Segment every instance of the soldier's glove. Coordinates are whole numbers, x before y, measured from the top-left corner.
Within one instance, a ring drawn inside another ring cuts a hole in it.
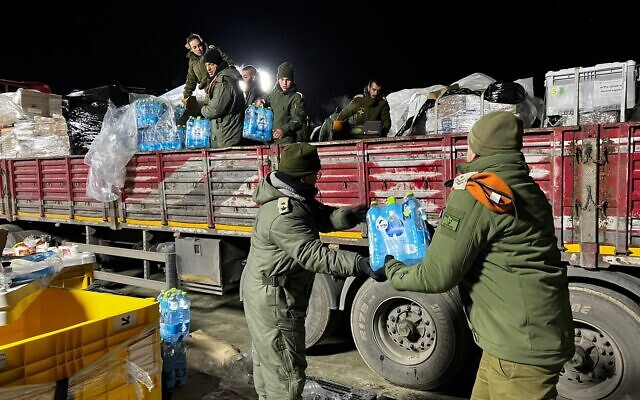
[[[335,133],[340,133],[344,129],[344,125],[342,121],[338,120],[334,120],[332,123],[332,132]]]
[[[365,204],[361,204],[351,208],[348,208],[345,212],[345,217],[350,225],[354,226],[359,223],[367,221],[366,219],[368,208]]]
[[[381,268],[377,270],[372,269],[369,261],[369,257],[361,257],[358,261],[358,267],[361,273],[366,275],[378,282],[383,282],[387,280],[384,268]]]

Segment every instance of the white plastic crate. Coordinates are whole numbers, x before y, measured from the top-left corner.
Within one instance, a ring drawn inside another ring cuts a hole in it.
[[[565,120],[567,125],[577,124],[578,120],[577,115],[596,112],[619,112],[619,122],[625,121],[625,110],[633,107],[636,102],[636,83],[638,79],[638,69],[635,61],[600,64],[593,67],[579,67],[547,72],[545,77],[546,95],[546,116],[557,115],[566,116]],[[576,86],[580,89],[575,91]]]

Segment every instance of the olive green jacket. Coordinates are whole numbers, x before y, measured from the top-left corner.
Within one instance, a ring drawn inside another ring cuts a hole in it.
[[[357,274],[359,255],[345,250],[331,250],[320,241],[319,232],[329,232],[351,228],[345,213],[346,209],[338,209],[324,205],[313,199],[306,199],[290,191],[285,194],[274,186],[275,173],[271,173],[261,181],[252,198],[260,207],[252,232],[251,245],[246,267],[254,275],[269,277],[286,277],[285,287],[292,292],[297,302],[296,306],[306,310],[310,288],[308,284],[312,282],[315,272],[345,277]]]
[[[282,129],[284,133],[283,139],[275,140],[276,143],[289,142],[305,142],[309,140],[309,124],[308,117],[305,111],[303,94],[297,91],[297,86],[294,84],[288,92],[285,94],[277,83],[272,90],[266,97],[267,105],[271,107],[273,111],[273,129]]]
[[[183,98],[187,98],[192,95],[196,88],[203,89],[209,84],[210,80],[201,56],[197,56],[190,50],[185,57],[188,59],[188,69],[183,94]],[[217,48],[223,58],[229,65],[233,65],[233,61],[222,49]],[[208,46],[205,42],[204,47],[205,51],[216,48],[215,46]]]
[[[219,72],[216,77],[216,82],[213,87],[211,93],[207,93],[207,97],[204,105],[201,110],[202,115],[207,118],[211,119],[211,132],[210,143],[211,147],[226,147],[241,144],[245,106],[243,93],[239,86],[239,82],[242,78],[240,74],[235,67],[230,66]]]
[[[432,293],[444,292],[459,285],[471,327],[477,344],[490,355],[513,362],[541,366],[550,366],[565,363],[575,352],[566,267],[562,265],[555,233],[551,207],[543,192],[530,176],[522,152],[479,157],[470,163],[463,163],[458,168],[460,172],[485,171],[495,173],[507,183],[514,192],[516,212],[496,214],[480,203],[466,190],[452,191],[433,239],[421,264],[408,267],[394,260],[387,263],[385,272],[395,289]]]
[[[391,127],[390,107],[385,97],[374,100],[368,93],[365,94],[355,96],[353,100],[340,112],[337,118],[338,120],[343,121],[352,116],[355,116],[355,125],[361,126],[367,121],[382,121],[382,134],[387,134]]]

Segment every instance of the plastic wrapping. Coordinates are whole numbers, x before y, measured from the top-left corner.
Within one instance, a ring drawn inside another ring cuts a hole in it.
[[[175,106],[181,103],[183,99],[184,85],[175,88],[161,95],[160,97],[168,101],[171,105]],[[195,96],[198,102],[203,103],[205,100],[206,94],[204,90],[197,88],[192,94],[192,96]]]
[[[91,364],[69,378],[67,394],[66,398],[106,398],[109,391],[121,390],[127,385],[134,385],[136,399],[143,400],[146,392],[153,390],[160,381],[161,360],[156,325],[150,324],[137,335],[117,346],[110,348],[108,352]],[[52,400],[56,391],[56,382],[44,384],[0,387],[0,398],[16,400]],[[120,394],[119,398],[130,398],[129,396]]]
[[[476,121],[485,114],[496,111],[504,111],[513,113],[523,120],[524,127],[528,128],[532,126],[538,114],[535,104],[528,95],[526,90],[519,82],[496,82],[492,78],[480,73],[476,73],[458,81],[437,100],[436,106],[426,111],[426,134],[438,133],[443,134],[468,132]],[[519,80],[529,86],[530,80]]]
[[[304,388],[302,394],[302,400],[342,400],[343,398],[340,394],[334,393],[322,387],[319,383],[312,380],[306,380]]]
[[[153,151],[179,149],[184,148],[184,142],[180,137],[176,129],[175,111],[170,102],[165,99],[160,97],[149,96],[145,98],[136,101],[132,104],[135,110],[137,130],[137,146],[139,151]]]
[[[90,169],[86,187],[86,195],[102,202],[116,201],[124,184],[126,172],[126,166],[137,150],[137,141],[136,118],[133,106],[125,106],[118,108],[110,104],[104,119],[100,134],[96,137],[84,159],[85,164],[89,165]]]
[[[427,98],[428,93],[444,88],[442,85],[435,85],[427,88],[407,89],[391,93],[386,97],[390,107],[390,112],[392,124],[390,131],[390,135],[399,131],[402,126],[406,123],[407,119],[415,115],[419,110],[421,106]]]
[[[105,114],[108,108],[108,100],[95,100],[89,97],[81,96],[76,97],[67,97],[67,101],[64,106],[63,113],[67,119],[69,132],[69,136],[72,154],[81,155],[86,154],[91,144],[100,131]]]
[[[21,106],[14,101],[15,93],[2,93],[0,96],[0,128],[12,125],[18,121],[28,119],[27,115],[23,111]]]
[[[67,127],[65,119],[60,115],[56,115],[52,118],[36,116],[32,121],[24,121],[16,122],[13,127],[4,129],[0,135],[0,158],[26,158],[60,156],[65,156],[70,154],[70,147],[69,138],[67,134]]]

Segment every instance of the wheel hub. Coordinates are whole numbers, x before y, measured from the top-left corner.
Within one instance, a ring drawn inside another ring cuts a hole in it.
[[[572,359],[566,363],[561,372],[561,378],[578,385],[585,386],[594,386],[601,383],[614,376],[616,369],[616,361],[614,349],[611,343],[612,339],[605,334],[588,328],[576,328],[574,331],[575,353]]]
[[[390,309],[387,315],[386,326],[387,333],[393,342],[402,348],[414,352],[422,352],[429,349],[434,345],[436,337],[436,332],[435,325],[429,314],[416,304],[401,304]]]

